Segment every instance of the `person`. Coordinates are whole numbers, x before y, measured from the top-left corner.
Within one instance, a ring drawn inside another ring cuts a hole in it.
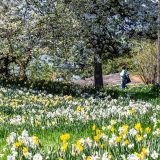
[[[123,65],[122,70],[120,74],[121,80],[121,88],[124,89],[127,87],[127,82],[128,84],[127,79],[127,78],[129,75],[127,72],[126,66],[124,66]]]

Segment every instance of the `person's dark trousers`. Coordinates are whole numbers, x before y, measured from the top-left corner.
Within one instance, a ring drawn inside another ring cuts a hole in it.
[[[122,80],[121,83],[121,88],[123,89],[127,87],[127,85],[125,84],[127,84],[126,81],[127,80]]]

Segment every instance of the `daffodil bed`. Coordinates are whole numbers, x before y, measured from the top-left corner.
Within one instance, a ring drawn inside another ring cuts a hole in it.
[[[113,99],[109,96],[107,96],[103,99],[90,97],[91,98],[74,98],[71,96],[55,96],[41,92],[37,92],[32,90],[22,89],[7,89],[1,86],[0,91],[0,159],[5,160],[25,160],[29,159],[38,160],[46,159],[51,160],[145,160],[160,159],[160,104],[156,103],[152,104],[148,102],[140,101],[135,101],[123,98]]]

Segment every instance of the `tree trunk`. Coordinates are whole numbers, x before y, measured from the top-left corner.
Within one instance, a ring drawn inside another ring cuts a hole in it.
[[[102,68],[101,55],[99,54],[97,54],[97,57],[95,54],[94,59],[94,78],[95,88],[98,89],[102,88],[103,86],[103,79]]]
[[[26,70],[27,66],[31,59],[31,54],[28,54],[24,60],[15,59],[15,63],[20,67],[19,76],[21,80],[27,80]]]
[[[26,67],[23,63],[22,65],[21,63],[20,68],[19,76],[21,80],[25,80],[27,78],[26,73]]]
[[[157,61],[157,83],[159,83],[160,85],[160,0],[158,2],[158,48]]]
[[[4,73],[5,77],[9,77],[9,63],[8,54],[7,56],[4,60]]]

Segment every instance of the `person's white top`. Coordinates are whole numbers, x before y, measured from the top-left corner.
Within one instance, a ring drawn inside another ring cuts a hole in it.
[[[125,78],[127,74],[126,70],[123,69],[120,74],[122,80],[123,79]]]

